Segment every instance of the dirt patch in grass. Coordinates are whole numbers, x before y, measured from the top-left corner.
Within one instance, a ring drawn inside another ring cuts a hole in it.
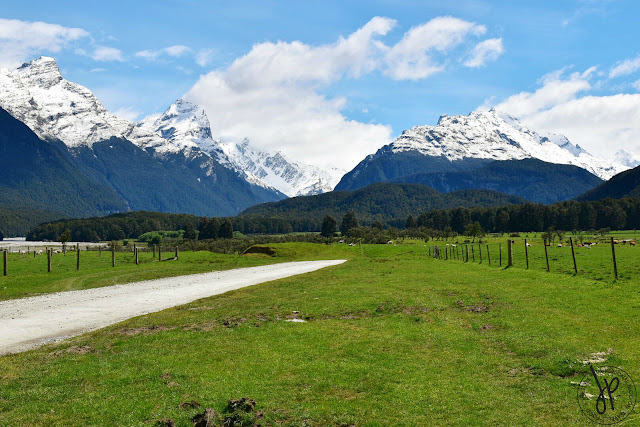
[[[179,408],[185,410],[190,409],[194,409],[202,406],[200,403],[194,400],[190,400],[192,401],[188,401],[180,403]]]
[[[479,303],[475,303],[467,305],[461,300],[456,301],[456,305],[459,310],[476,313],[482,313],[489,312],[492,308],[492,303],[483,300]]]
[[[266,255],[272,257],[276,256],[277,253],[275,249],[269,246],[253,245],[245,250],[241,255],[258,254]]]
[[[161,325],[158,326],[154,325],[154,326],[145,327],[131,328],[125,328],[118,331],[121,335],[132,336],[140,334],[149,334],[174,329],[173,327],[169,327]]]
[[[80,355],[90,353],[95,353],[97,350],[90,346],[86,345],[84,346],[73,346],[66,349],[57,350],[49,354],[51,356],[59,356],[65,353],[72,354],[76,354]]]

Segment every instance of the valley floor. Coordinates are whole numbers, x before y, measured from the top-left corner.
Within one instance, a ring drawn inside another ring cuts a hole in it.
[[[243,419],[249,425],[323,426],[328,425],[582,426],[591,424],[577,403],[578,385],[589,371],[589,361],[597,368],[606,365],[622,368],[637,384],[640,380],[640,297],[637,278],[616,281],[520,268],[496,268],[483,264],[428,258],[428,248],[422,241],[411,244],[361,246],[292,244],[272,245],[276,250],[327,259],[337,257],[350,260],[341,265],[224,293],[158,312],[144,315],[64,341],[25,352],[0,357],[0,425],[164,425],[191,426],[193,417],[212,407],[217,423]],[[255,408],[239,414],[228,402],[245,397],[256,400]],[[626,420],[628,426],[640,423],[638,408]],[[595,397],[582,403],[595,407]]]

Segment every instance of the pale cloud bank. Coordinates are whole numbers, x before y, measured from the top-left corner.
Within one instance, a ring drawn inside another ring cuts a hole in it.
[[[294,158],[318,165],[351,169],[367,154],[373,152],[391,140],[392,129],[388,125],[357,122],[341,114],[349,100],[345,98],[330,98],[321,93],[322,89],[343,78],[359,78],[366,74],[378,72],[395,80],[420,80],[453,66],[443,56],[466,58],[474,55],[472,46],[477,46],[477,39],[487,32],[484,26],[452,17],[440,17],[412,28],[396,44],[389,46],[382,40],[398,25],[395,20],[384,17],[375,17],[358,30],[329,44],[314,46],[299,41],[285,42],[281,41],[256,44],[246,55],[238,58],[228,67],[217,69],[201,77],[185,97],[203,107],[211,121],[213,133],[223,139],[238,142],[247,137],[258,147],[269,151],[280,150]],[[496,41],[489,42],[483,53],[476,53],[478,63],[497,59],[501,53]]]
[[[596,77],[595,66],[583,72],[575,72],[567,75],[566,70],[560,70],[544,77],[540,82],[541,86],[534,92],[523,92],[513,95],[493,106],[498,109],[509,113],[519,118],[532,129],[564,134],[573,142],[580,145],[593,154],[605,158],[611,158],[615,152],[622,149],[640,154],[640,94],[634,93],[628,94],[624,93],[602,96],[595,96],[589,93],[594,86],[602,87],[606,82],[590,82]]]
[[[32,59],[32,56],[40,52],[45,51],[54,53],[58,52],[69,43],[89,36],[88,32],[81,28],[74,28],[42,22],[30,22],[12,19],[0,19],[0,67],[14,68],[26,61]]]

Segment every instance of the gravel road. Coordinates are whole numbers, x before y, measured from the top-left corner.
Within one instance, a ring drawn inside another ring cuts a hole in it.
[[[320,261],[294,262],[190,275],[84,290],[55,293],[40,296],[0,302],[0,354],[14,353],[28,350],[49,343],[58,341],[125,320],[129,318],[188,303],[195,300],[248,286],[310,272],[326,267],[341,264],[346,260],[326,260]]]

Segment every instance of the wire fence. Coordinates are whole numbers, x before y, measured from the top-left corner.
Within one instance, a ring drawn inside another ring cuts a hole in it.
[[[177,247],[167,247],[158,245],[148,246],[142,246],[132,245],[128,246],[87,244],[83,246],[78,243],[71,245],[58,245],[14,246],[7,248],[0,248],[0,258],[2,265],[2,276],[9,276],[12,264],[17,264],[21,267],[29,265],[31,269],[35,268],[43,271],[52,272],[58,268],[69,269],[70,262],[68,258],[75,256],[75,270],[80,270],[86,261],[93,266],[110,264],[112,268],[120,264],[134,264],[139,265],[144,263],[179,260],[179,251]]]
[[[540,239],[509,240],[495,243],[466,243],[462,244],[448,243],[430,246],[428,250],[429,256],[442,260],[481,264],[494,268],[517,268],[578,275],[600,280],[632,280],[637,278],[640,273],[640,250],[633,239],[616,239],[612,237],[585,242],[576,243],[572,236],[565,241],[553,243]]]

